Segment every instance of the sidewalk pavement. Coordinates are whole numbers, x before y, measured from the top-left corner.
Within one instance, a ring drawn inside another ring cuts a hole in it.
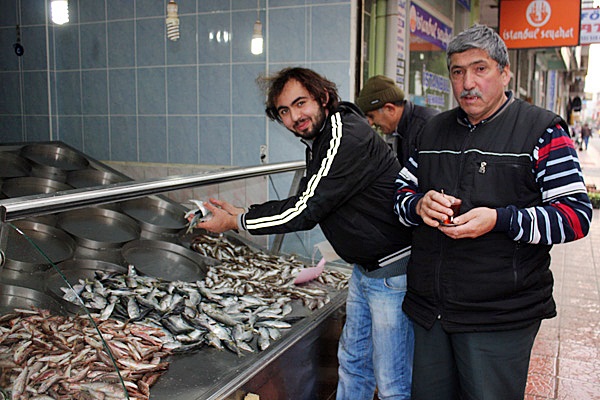
[[[551,251],[552,261],[551,268],[555,278],[554,295],[557,304],[558,316],[549,320],[544,320],[533,348],[525,400],[600,400],[600,210],[595,209],[590,232],[585,238],[571,243],[555,245]],[[596,136],[590,142],[590,149],[578,152],[586,184],[594,184],[600,190],[600,138]]]

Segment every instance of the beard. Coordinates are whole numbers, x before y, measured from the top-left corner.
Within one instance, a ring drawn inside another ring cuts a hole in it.
[[[320,133],[321,129],[324,125],[326,116],[326,111],[325,107],[320,106],[317,113],[314,117],[308,117],[303,119],[296,122],[295,126],[300,125],[310,118],[311,124],[311,129],[303,131],[298,131],[294,126],[294,130],[289,130],[297,137],[308,140],[312,140],[316,138]]]

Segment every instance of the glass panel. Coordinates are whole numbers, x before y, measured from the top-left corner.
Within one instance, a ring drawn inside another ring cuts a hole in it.
[[[420,0],[420,3],[425,3],[430,5],[432,9],[433,9],[452,20],[452,13],[453,1],[445,0]]]
[[[452,96],[450,82],[448,78],[448,72],[445,51],[433,44],[429,43],[422,39],[410,34],[410,58],[409,91],[411,96],[411,100],[416,104],[431,107],[440,110],[446,110],[451,108],[452,104]]]
[[[122,322],[111,320],[100,320],[94,310],[82,306],[85,290],[82,283],[68,282],[68,276],[58,263],[72,257],[76,243],[64,232],[58,228],[38,221],[22,220],[0,225],[4,264],[0,269],[0,362],[2,366],[0,378],[0,389],[5,398],[94,398],[129,399],[126,385],[134,393],[133,387],[137,388],[136,381],[128,376],[123,380],[124,372],[129,371],[127,360],[134,362],[132,358],[122,354],[115,354],[115,343],[132,335]]]

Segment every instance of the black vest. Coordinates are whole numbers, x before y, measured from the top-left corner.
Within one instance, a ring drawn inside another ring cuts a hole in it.
[[[520,243],[512,240],[503,232],[492,232],[475,239],[452,240],[438,230],[423,224],[414,230],[411,262],[408,270],[409,292],[404,302],[407,313],[423,326],[430,326],[438,317],[448,331],[498,330],[524,326],[532,321],[555,315],[555,307],[552,297],[552,275],[549,270],[551,246]],[[426,126],[418,141],[418,173],[419,191],[424,193],[432,189],[452,194],[462,200],[461,214],[475,207],[501,208],[511,205],[523,208],[542,204],[540,189],[536,184],[531,156],[545,128],[564,121],[552,113],[519,100],[512,100],[503,109],[490,119],[473,127],[460,120],[459,109],[450,110],[436,117]]]

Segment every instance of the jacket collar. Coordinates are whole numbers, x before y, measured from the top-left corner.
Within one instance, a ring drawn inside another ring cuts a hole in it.
[[[506,91],[505,94],[507,96],[507,100],[503,104],[497,111],[488,118],[481,121],[475,125],[471,124],[465,111],[458,107],[457,110],[457,119],[459,124],[466,126],[470,129],[474,129],[481,125],[488,123],[496,118],[506,110],[507,106],[515,101],[512,91]]]

